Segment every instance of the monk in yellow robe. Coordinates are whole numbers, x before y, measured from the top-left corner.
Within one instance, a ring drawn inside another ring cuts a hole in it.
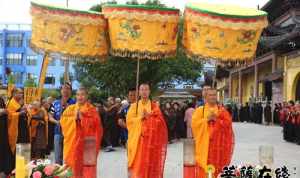
[[[68,106],[68,108],[64,111],[60,122],[64,139],[64,148],[63,152],[65,165],[66,164],[71,167],[73,174],[73,178],[96,178],[97,159],[101,142],[103,131],[100,117],[96,109],[93,105],[88,102],[88,94],[86,89],[80,88],[77,92],[76,97],[77,103],[73,105]]]
[[[155,102],[151,102],[149,98],[150,92],[150,86],[147,84],[141,84],[139,90],[141,100],[136,103],[132,104],[127,114],[126,122],[128,130],[128,170],[129,178],[162,178],[163,176],[164,165],[166,156],[167,146],[168,140],[167,127],[162,114],[159,107]]]
[[[24,99],[23,95],[23,91],[20,89],[13,89],[12,94],[12,98],[8,101],[7,105],[8,119],[8,129],[9,143],[11,150],[13,154],[15,153],[16,145],[16,143],[30,143],[29,128],[29,122],[27,118],[27,110],[23,105]]]
[[[19,143],[30,143],[30,138],[29,121],[27,117],[27,110],[25,106],[24,105],[24,99],[23,90],[15,88],[13,89],[12,90],[12,95],[10,99],[8,100],[6,108],[7,109],[8,121],[8,139],[10,148],[10,152],[8,156],[8,169],[11,170],[15,169],[15,162],[16,144]]]
[[[215,178],[221,173],[224,167],[230,164],[233,152],[234,144],[234,135],[232,127],[232,122],[231,117],[227,110],[217,104],[217,97],[215,89],[209,89],[206,94],[206,101],[205,105],[198,108],[194,111],[192,118],[192,132],[194,137],[195,145],[196,174],[196,178],[207,178],[208,165],[211,165],[215,168],[214,177]]]

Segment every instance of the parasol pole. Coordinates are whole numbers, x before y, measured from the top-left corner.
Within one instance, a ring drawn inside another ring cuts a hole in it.
[[[64,83],[66,83],[70,81],[69,72],[69,60],[67,56],[64,62],[64,72],[65,70],[64,75]],[[69,4],[69,0],[66,0],[66,6],[68,9]]]
[[[43,86],[44,86],[46,74],[49,62],[49,55],[46,51],[43,57],[42,67],[40,73],[38,88],[38,100],[41,100],[42,96]]]
[[[136,116],[138,112],[138,106],[139,100],[138,102],[139,96],[139,80],[140,66],[140,60],[138,57],[137,61],[137,65],[136,80],[136,100],[137,104],[136,109]]]

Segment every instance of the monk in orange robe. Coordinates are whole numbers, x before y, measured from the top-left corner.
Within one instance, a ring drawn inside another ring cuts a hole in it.
[[[93,105],[88,102],[88,94],[86,89],[80,88],[77,92],[76,97],[77,103],[68,107],[64,112],[60,121],[61,126],[64,139],[64,148],[63,152],[65,165],[66,164],[71,167],[73,174],[73,178],[96,178],[97,159],[101,142],[103,131],[100,117],[96,109]]]
[[[28,110],[28,114],[30,122],[30,127],[31,147],[31,151],[32,159],[44,159],[45,157],[46,149],[48,141],[48,114],[46,110],[42,107],[41,108],[41,103],[38,101],[34,101],[31,105],[31,106]]]
[[[200,107],[196,109],[192,117],[192,131],[194,138],[195,144],[196,178],[206,178],[208,169],[211,164],[215,169],[213,177],[216,178],[222,171],[224,167],[230,164],[233,152],[234,144],[234,133],[233,133],[231,116],[226,109],[222,107],[217,105],[217,97],[215,89],[208,89],[206,96],[206,101],[205,105]]]
[[[162,178],[163,176],[164,166],[166,155],[168,139],[167,131],[167,127],[162,114],[158,105],[149,99],[150,91],[150,86],[147,84],[141,84],[139,90],[141,100],[136,103],[132,104],[127,114],[126,122],[128,130],[128,170],[129,178]]]

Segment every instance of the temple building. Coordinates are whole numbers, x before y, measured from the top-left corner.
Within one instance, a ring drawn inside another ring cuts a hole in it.
[[[216,77],[219,101],[223,101],[229,98],[238,103],[245,103],[251,100],[266,100],[266,99],[275,103],[292,100],[300,100],[300,0],[271,0],[261,9],[269,13],[268,14],[269,25],[264,31],[258,45],[256,56],[252,63],[247,65],[229,69],[220,67],[217,68]]]

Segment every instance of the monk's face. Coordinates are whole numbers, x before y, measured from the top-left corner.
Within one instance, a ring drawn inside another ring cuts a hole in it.
[[[207,103],[212,105],[217,104],[217,94],[216,90],[212,89],[211,89],[207,91],[206,96],[206,101]]]
[[[83,104],[87,102],[88,100],[88,96],[86,91],[82,90],[78,90],[76,94],[76,99],[78,103],[79,104]]]
[[[129,91],[128,96],[129,103],[134,103],[136,100],[136,91]]]
[[[204,99],[206,99],[207,91],[212,88],[209,86],[203,86],[202,93],[203,100]]]
[[[150,95],[150,88],[148,84],[142,84],[139,89],[139,92],[142,99],[148,99]]]

